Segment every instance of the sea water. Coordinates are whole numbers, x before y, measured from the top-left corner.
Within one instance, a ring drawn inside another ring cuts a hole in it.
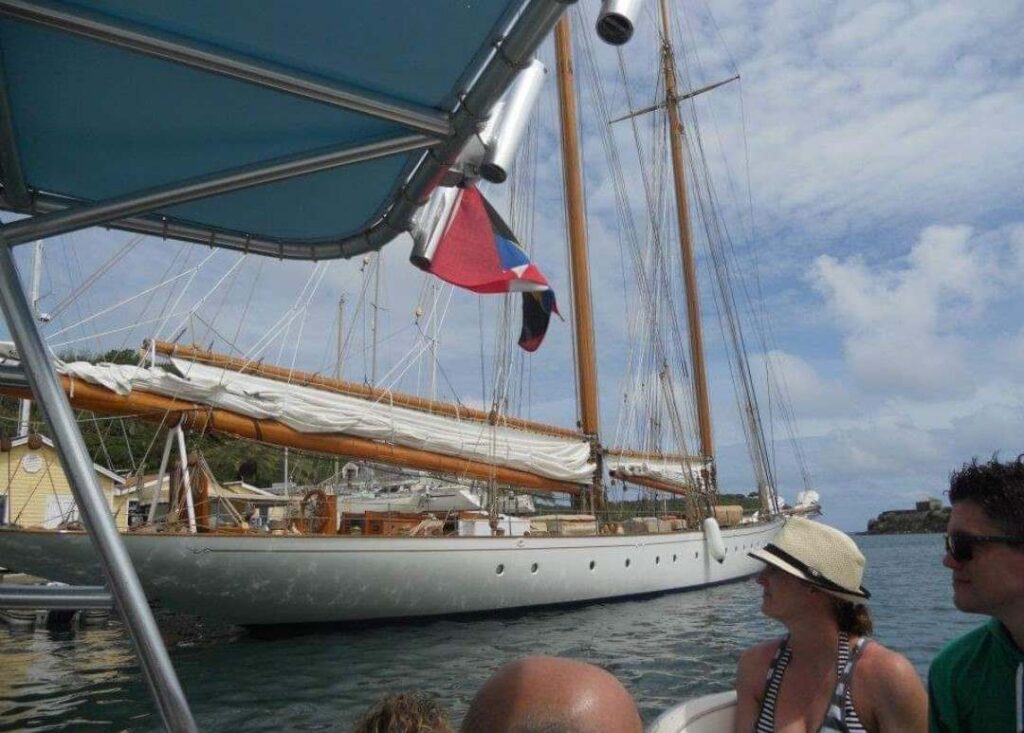
[[[634,695],[646,722],[678,701],[731,688],[737,658],[746,645],[781,634],[781,627],[760,615],[760,587],[751,581],[703,590],[634,600],[471,619],[426,620],[358,628],[334,628],[260,639],[244,632],[219,631],[211,635],[177,634],[169,650],[200,730],[344,731],[384,693],[416,689],[434,694],[459,722],[476,689],[501,664],[526,655],[545,654],[578,658],[600,665],[618,677]],[[0,626],[0,730],[37,731],[50,730],[159,731],[160,724],[123,627],[113,622],[104,628],[18,631]],[[868,563],[864,584],[871,592],[877,640],[905,654],[924,677],[928,662],[944,643],[982,621],[959,613],[952,607],[949,571],[941,566],[942,542],[938,535],[858,537]]]

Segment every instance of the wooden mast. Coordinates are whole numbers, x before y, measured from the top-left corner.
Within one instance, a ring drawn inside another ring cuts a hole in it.
[[[680,244],[687,308],[693,388],[696,403],[702,455],[713,463],[714,449],[709,396],[707,382],[696,268],[692,239],[682,138],[682,127],[678,107],[678,95],[668,10],[666,0],[660,0],[661,17],[663,28],[663,69],[665,78],[671,152]]]
[[[563,14],[555,29],[555,39],[564,183],[569,240],[570,266],[574,304],[576,351],[580,409],[580,427],[593,443],[597,467],[594,480],[593,509],[603,508],[602,473],[598,440],[599,426],[599,413],[592,306],[591,299],[587,235],[584,218],[583,187],[575,92],[570,20],[568,14]]]

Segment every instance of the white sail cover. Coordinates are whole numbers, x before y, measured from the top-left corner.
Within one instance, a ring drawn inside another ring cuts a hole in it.
[[[555,480],[584,484],[592,481],[596,466],[590,459],[590,444],[582,439],[554,436],[437,415],[389,404],[385,399],[375,401],[287,383],[178,359],[170,360],[183,377],[160,367],[146,368],[127,365],[76,363],[58,364],[58,372],[106,388],[122,396],[136,390],[209,405],[258,419],[276,420],[302,433],[339,433],[462,458],[492,465],[522,470]]]
[[[704,461],[698,458],[691,458],[684,461],[653,457],[637,457],[608,454],[604,462],[609,471],[615,471],[624,476],[633,476],[652,479],[669,483],[691,486],[701,483],[701,471],[705,466]]]

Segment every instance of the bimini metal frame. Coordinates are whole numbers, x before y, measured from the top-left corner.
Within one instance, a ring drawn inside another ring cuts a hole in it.
[[[419,133],[382,142],[351,149],[347,161],[323,159],[347,154],[337,149],[230,171],[92,205],[39,191],[28,192],[19,168],[7,95],[0,93],[0,162],[5,163],[0,208],[37,215],[31,222],[18,222],[17,243],[100,224],[135,232],[288,259],[313,260],[347,258],[375,250],[407,230],[414,211],[424,204],[517,73],[525,66],[571,0],[527,0],[505,35],[494,40],[492,53],[466,93],[461,95],[457,109],[447,116],[429,115],[413,108],[360,95],[317,80],[279,71],[262,65],[155,38],[81,15],[19,0],[0,0],[0,14],[50,27],[213,73],[400,123]],[[159,208],[354,163],[417,149],[428,148],[379,217],[358,233],[339,239],[313,242],[271,238],[186,223],[150,214]],[[57,216],[65,211],[70,220]],[[187,196],[175,197],[187,188]]]
[[[567,3],[559,0],[527,0],[451,115],[444,115],[362,95],[274,69],[155,38],[79,15],[19,0],[0,0],[0,14],[61,30],[256,84],[394,121],[409,127],[412,134],[354,147],[336,148],[226,171],[105,201],[87,204],[27,190],[20,171],[7,95],[0,93],[0,161],[3,165],[4,193],[0,206],[33,216],[0,227],[0,304],[20,356],[24,374],[49,428],[87,530],[97,550],[115,605],[124,619],[165,727],[176,732],[198,730],[136,573],[95,476],[91,460],[20,281],[12,249],[18,244],[98,225],[109,226],[283,258],[314,259],[349,257],[378,248],[408,228],[410,216],[428,197],[490,109],[559,18]],[[257,238],[168,221],[151,213],[166,207],[420,148],[428,148],[377,221],[357,235],[329,243],[291,242]],[[103,603],[103,594],[93,588],[64,593],[60,601]],[[42,595],[7,593],[7,602],[43,603]],[[6,373],[4,379],[18,379],[16,374]]]

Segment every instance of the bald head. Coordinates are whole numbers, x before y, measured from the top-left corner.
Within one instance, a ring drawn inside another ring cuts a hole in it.
[[[593,665],[573,660],[549,657],[531,657],[505,664],[487,680],[474,697],[461,727],[461,733],[642,733],[642,723],[631,695],[614,676]]]

